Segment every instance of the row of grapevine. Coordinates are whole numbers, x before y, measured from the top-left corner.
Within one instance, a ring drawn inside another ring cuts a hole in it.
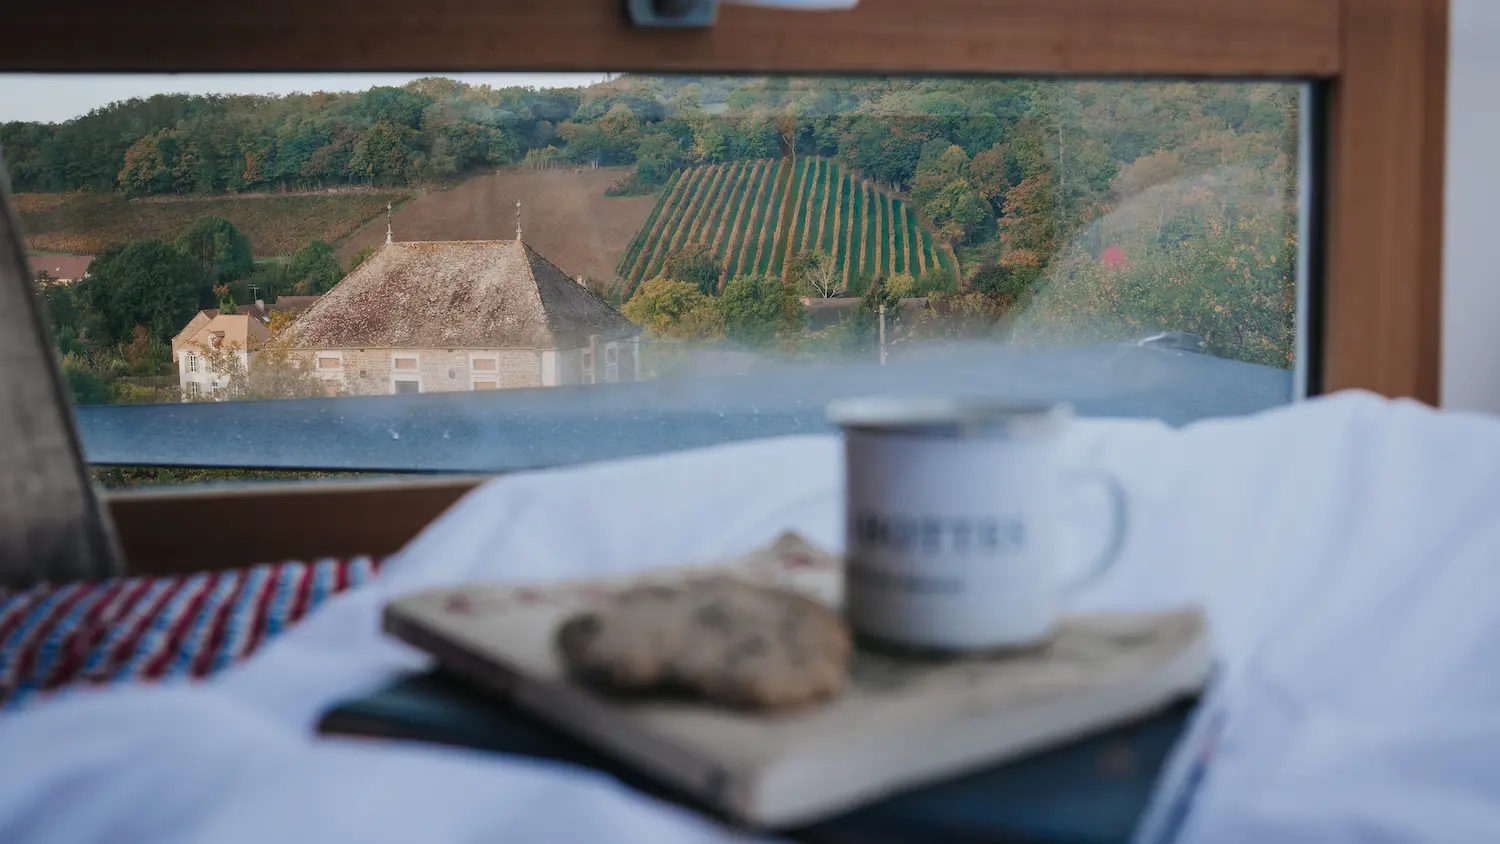
[[[743,229],[737,225],[738,252],[731,252],[733,258],[732,265],[727,257],[723,275],[727,279],[739,274],[740,268],[745,266],[750,254],[750,244],[758,241],[759,227],[757,223],[759,217],[756,212],[760,207],[773,183],[781,162],[776,161],[762,167],[760,177],[756,182],[755,189],[749,201],[741,211],[744,221]],[[732,247],[735,241],[731,241]]]
[[[616,271],[628,292],[659,273],[670,254],[693,244],[702,244],[717,258],[724,279],[751,272],[786,277],[792,259],[802,251],[819,250],[829,253],[848,287],[860,276],[888,276],[899,272],[919,275],[935,268],[953,276],[958,268],[951,249],[937,241],[917,213],[902,200],[826,158],[808,158],[748,161],[693,167],[672,175],[652,212],[620,261]]]
[[[634,237],[616,267],[616,275],[622,278],[628,278],[630,271],[642,249],[655,231],[655,226],[666,203],[658,202],[653,208],[649,216]],[[672,194],[684,171],[676,171],[669,178],[663,189],[664,196]]]
[[[663,199],[658,202],[659,209],[664,206],[666,210],[659,214],[651,227],[651,231],[628,275],[624,276],[628,284],[627,292],[633,291],[636,286],[647,278],[646,270],[656,259],[660,253],[662,244],[662,232],[673,230],[666,224],[680,215],[681,209],[679,201],[687,185],[696,180],[702,171],[695,169],[682,178],[676,180],[670,191],[664,191]]]

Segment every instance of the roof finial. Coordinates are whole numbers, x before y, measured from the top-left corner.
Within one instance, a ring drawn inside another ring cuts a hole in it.
[[[518,199],[516,203],[516,239],[519,243],[522,239],[522,227],[521,223],[522,205],[521,201]]]
[[[393,238],[391,222],[392,220],[392,204],[388,201],[388,221],[386,243],[388,244],[392,243]]]

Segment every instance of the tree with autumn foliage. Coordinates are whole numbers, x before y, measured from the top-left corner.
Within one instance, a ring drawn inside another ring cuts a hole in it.
[[[651,334],[660,337],[684,340],[705,340],[720,337],[723,333],[723,317],[714,300],[700,291],[695,285],[659,276],[642,284],[622,309],[622,315]]]
[[[1016,337],[1022,342],[1079,342],[1131,339],[1164,330],[1188,331],[1202,337],[1209,354],[1287,369],[1294,364],[1297,239],[1295,204],[1282,187],[1291,181],[1290,171],[1257,171],[1240,166],[1155,185],[1096,223],[1108,237],[1080,237],[1053,263],[1031,301]],[[1110,240],[1110,261],[1089,245],[1100,240]],[[1184,224],[1191,226],[1188,236],[1178,234]]]
[[[219,216],[205,215],[196,219],[177,239],[176,244],[179,250],[200,264],[208,276],[216,283],[223,284],[246,277],[254,270],[254,260],[251,242],[232,222]]]
[[[1008,297],[972,290],[966,290],[953,293],[934,293],[928,299],[928,305],[918,316],[911,328],[910,337],[915,340],[983,340],[996,338],[1013,310],[1013,303]]]
[[[243,347],[236,343],[226,343],[202,351],[204,365],[221,380],[211,394],[202,396],[202,400],[223,401],[325,397],[335,392],[326,381],[315,374],[310,363],[274,341],[260,350],[251,352],[248,367],[242,353]]]
[[[997,213],[1003,210],[1004,197],[1013,185],[1007,147],[1002,143],[996,143],[988,149],[975,155],[968,165],[967,177],[978,193],[992,206],[992,210]]]

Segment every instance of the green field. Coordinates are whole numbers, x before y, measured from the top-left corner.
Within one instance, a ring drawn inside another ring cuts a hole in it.
[[[642,282],[658,275],[668,256],[690,244],[705,243],[721,258],[724,278],[753,273],[782,275],[791,257],[814,248],[832,254],[850,282],[861,276],[885,276],[905,272],[917,275],[937,267],[952,276],[956,266],[950,250],[938,244],[915,211],[902,200],[824,157],[803,157],[793,166],[790,160],[744,161],[694,167],[675,174],[661,193],[660,200],[623,255],[616,269],[627,296]]]

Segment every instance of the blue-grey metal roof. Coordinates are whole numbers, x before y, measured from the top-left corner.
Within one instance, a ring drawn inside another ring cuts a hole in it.
[[[930,355],[909,355],[884,366],[874,364],[772,365],[740,375],[671,379],[584,387],[273,401],[80,407],[78,421],[88,460],[95,464],[428,472],[511,471],[654,453],[745,439],[832,430],[823,416],[829,400],[864,395],[977,397],[1068,402],[1082,416],[1152,417],[1177,425],[1208,417],[1251,413],[1286,403],[1292,399],[1292,372],[1182,351],[1122,343],[1059,351],[1020,351],[991,346],[951,347]]]

